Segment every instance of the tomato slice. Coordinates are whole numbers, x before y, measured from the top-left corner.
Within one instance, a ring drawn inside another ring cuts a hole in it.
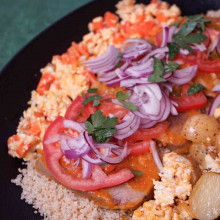
[[[81,122],[85,122],[89,116],[95,112],[96,108],[92,106],[92,103],[90,103],[84,106],[83,103],[83,97],[81,96],[77,96],[77,97],[71,104],[68,108],[65,115],[65,118],[71,120]],[[80,112],[81,110],[81,114]]]
[[[169,122],[165,121],[160,123],[159,123],[152,128],[146,129],[140,129],[134,133],[134,134],[129,137],[124,140],[129,142],[131,142],[139,140],[149,140],[153,138],[155,138],[161,135],[166,129],[169,125]]]
[[[207,103],[207,99],[205,95],[204,95],[202,91],[199,92],[189,96],[187,95],[187,91],[189,87],[189,85],[185,84],[182,89],[182,96],[180,97],[169,97],[178,104],[178,107],[176,107],[177,111],[180,112],[185,112],[194,109],[200,109],[204,107],[205,107],[206,103]]]
[[[128,151],[130,151],[129,155],[133,156],[137,156],[143,154],[147,152],[149,152],[150,146],[150,141],[140,141],[142,142],[132,143],[128,143]]]
[[[220,72],[220,58],[215,59],[211,60],[212,59],[206,59],[206,55],[207,56],[205,52],[203,52],[197,51],[199,52],[195,52],[194,51],[195,55],[190,55],[192,54],[187,55],[179,54],[180,59],[181,59],[185,62],[191,64],[197,64],[199,69],[200,70],[206,72],[211,72],[209,73],[216,72]]]
[[[112,103],[113,102],[103,101],[99,107],[99,108],[103,113],[104,115],[109,116],[109,114],[112,114],[119,119],[121,119],[130,112],[128,111],[130,110],[128,110],[123,107]]]
[[[45,141],[49,139],[52,136],[56,134],[62,133],[64,129],[63,124],[64,118],[60,116],[50,125],[45,133],[43,141],[43,146],[46,163],[49,170],[58,181],[67,187],[78,190],[85,191],[89,191],[117,185],[121,184],[125,182],[134,177],[134,176],[130,170],[126,168],[122,169],[115,173],[108,175],[106,175],[98,165],[93,165],[93,170],[91,178],[87,179],[77,178],[72,175],[65,170],[60,164],[60,160],[63,154],[59,146],[56,145],[56,143],[49,144],[45,144]]]

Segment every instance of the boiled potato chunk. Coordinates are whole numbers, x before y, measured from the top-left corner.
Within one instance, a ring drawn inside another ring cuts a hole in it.
[[[202,166],[206,165],[205,164],[206,148],[202,143],[194,143],[190,146],[189,151],[189,153],[194,160],[199,164]]]
[[[208,172],[210,173],[203,174],[198,181],[194,187],[190,198],[190,208],[192,213],[195,218],[202,220],[209,220],[218,218],[220,215],[220,174],[212,172]]]
[[[201,143],[213,145],[215,144],[217,134],[219,133],[219,123],[216,119],[205,114],[197,114],[199,115],[195,115],[187,119],[186,123],[184,125],[182,132],[182,134],[186,139],[196,143]]]

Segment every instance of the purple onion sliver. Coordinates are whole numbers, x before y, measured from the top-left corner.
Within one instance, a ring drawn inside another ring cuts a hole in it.
[[[211,116],[213,116],[216,108],[218,108],[220,104],[220,94],[218,94],[214,99],[212,102],[208,111],[208,115]]]
[[[220,84],[219,84],[215,86],[214,87],[211,91],[214,92],[220,92]]]

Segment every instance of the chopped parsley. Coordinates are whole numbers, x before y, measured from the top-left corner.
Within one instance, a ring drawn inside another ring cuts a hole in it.
[[[154,61],[154,72],[148,77],[148,81],[153,82],[164,82],[166,81],[163,76],[164,72],[164,67],[163,62],[158,59],[159,58],[153,57]]]
[[[130,170],[134,175],[138,177],[143,175],[143,171],[136,170],[130,169]]]
[[[205,30],[205,23],[210,22],[210,20],[205,18],[200,15],[193,15],[195,16],[191,16],[187,17],[187,21],[182,26],[178,32],[172,36],[173,41],[172,43],[168,43],[169,52],[169,56],[172,60],[176,55],[178,51],[179,53],[179,47],[187,50],[192,54],[193,54],[193,50],[189,44],[200,44],[207,39],[207,36],[201,33]]]
[[[199,92],[200,91],[205,89],[205,87],[203,85],[199,84],[195,84],[193,85],[188,89],[187,94],[189,96]]]
[[[98,165],[105,167],[108,165],[105,163],[103,163]]]
[[[122,93],[122,91],[120,91],[116,93],[116,97],[117,99],[123,106],[125,108],[132,111],[137,111],[138,109],[137,105],[136,107],[132,102],[128,102],[124,101],[128,99],[129,97],[130,99],[131,94],[127,93],[128,92]]]
[[[120,51],[117,57],[119,58],[122,58],[123,56],[121,52]]]
[[[168,61],[168,64],[164,66],[164,71],[167,73],[169,73],[175,70],[179,67],[179,64],[176,63],[172,61]]]
[[[115,68],[119,68],[121,66],[122,62],[123,61],[119,61],[116,65]]]
[[[83,102],[83,104],[84,106],[93,101],[93,106],[99,106],[100,104],[100,99],[103,97],[97,94],[95,95],[93,95],[86,98]]]
[[[99,90],[96,88],[91,88],[87,90],[87,93],[95,93]]]
[[[92,136],[93,140],[97,142],[97,143],[101,143],[108,142],[111,137],[117,132],[117,128],[116,130],[115,126],[118,122],[116,117],[112,117],[112,118],[104,116],[102,112],[103,111],[97,110],[95,113],[90,115],[90,116],[85,123],[86,130],[87,130],[90,136]]]

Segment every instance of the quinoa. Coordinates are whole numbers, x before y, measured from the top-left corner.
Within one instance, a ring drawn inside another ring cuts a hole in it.
[[[20,174],[11,182],[24,189],[21,195],[21,199],[27,203],[33,206],[33,208],[37,210],[44,219],[57,220],[75,220],[73,219],[82,220],[86,219],[91,220],[97,219],[96,220],[102,219],[105,220],[120,219],[121,217],[126,215],[123,211],[117,210],[111,210],[100,208],[92,201],[86,198],[80,197],[78,196],[70,190],[41,174],[36,170],[34,165],[36,161],[33,160],[26,162],[28,168],[19,169]]]

